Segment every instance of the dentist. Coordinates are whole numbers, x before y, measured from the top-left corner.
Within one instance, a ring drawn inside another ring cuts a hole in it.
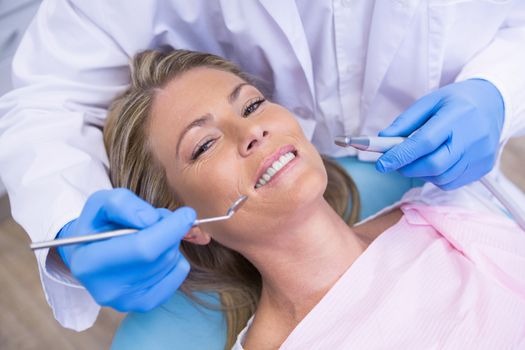
[[[334,135],[410,136],[408,140],[384,154],[375,165],[380,172],[397,171],[407,177],[421,178],[447,190],[464,186],[492,170],[507,139],[525,130],[525,2],[519,0],[453,1],[442,0],[354,1],[350,0],[316,1],[267,1],[263,0],[193,1],[115,1],[45,0],[21,42],[13,63],[13,81],[15,89],[0,99],[0,176],[8,191],[14,218],[35,241],[80,235],[124,226],[142,229],[149,233],[36,253],[43,287],[56,319],[65,327],[83,331],[94,323],[101,304],[122,311],[147,311],[169,299],[187,276],[189,266],[182,254],[172,254],[197,215],[190,207],[171,213],[152,207],[127,190],[112,188],[107,173],[107,160],[101,136],[107,107],[112,99],[127,87],[129,57],[142,50],[169,46],[209,52],[231,59],[256,78],[272,99],[294,112],[305,133],[322,153],[336,157],[352,156],[364,161],[375,161],[377,155],[334,146]]]

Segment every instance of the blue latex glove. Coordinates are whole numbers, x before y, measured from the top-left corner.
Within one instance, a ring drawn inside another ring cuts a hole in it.
[[[394,147],[379,158],[376,164],[377,171],[388,172],[396,170],[404,176],[419,178],[429,181],[446,190],[454,189],[479,179],[493,168],[498,151],[499,140],[504,118],[504,102],[498,90],[491,82],[480,79],[471,79],[443,87],[419,99],[403,113],[387,128],[380,132],[378,136],[408,136],[415,131],[406,141]]]
[[[192,208],[184,207],[172,212],[166,209],[156,209],[127,189],[115,189],[96,192],[88,198],[80,216],[63,227],[59,234],[60,238],[71,237],[121,228],[135,228],[141,230],[137,233],[93,242],[60,247],[58,250],[65,264],[70,268],[71,272],[86,288],[98,304],[111,307],[121,312],[134,311],[145,312],[167,301],[185,279],[190,269],[189,263],[179,251],[180,241],[190,229],[197,215]]]

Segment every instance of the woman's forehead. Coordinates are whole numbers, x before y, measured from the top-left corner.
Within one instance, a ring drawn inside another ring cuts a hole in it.
[[[196,67],[198,68],[193,68],[177,76],[168,83],[163,90],[164,94],[175,93],[183,93],[195,95],[199,95],[205,92],[216,92],[217,87],[227,89],[232,86],[244,81],[243,79],[233,73],[218,69],[206,67]],[[195,90],[191,88],[201,88]]]
[[[185,72],[168,83],[164,88],[157,92],[153,103],[152,114],[155,115],[157,111],[161,114],[175,115],[180,114],[180,118],[191,118],[193,114],[201,112],[204,113],[210,102],[214,99],[227,101],[230,90],[244,80],[232,73],[216,69],[205,67],[198,67]]]

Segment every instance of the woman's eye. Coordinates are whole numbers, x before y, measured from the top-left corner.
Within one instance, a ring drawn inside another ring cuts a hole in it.
[[[263,98],[256,98],[258,99],[248,105],[243,111],[243,112],[242,116],[245,117],[249,116],[252,113],[256,111],[263,102],[265,102],[265,99]]]
[[[208,150],[214,140],[208,140],[203,144],[197,147],[197,148],[192,155],[191,160],[196,160],[200,155]]]

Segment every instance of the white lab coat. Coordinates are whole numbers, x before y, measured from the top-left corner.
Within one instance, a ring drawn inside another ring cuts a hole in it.
[[[439,87],[457,81],[477,77],[489,80],[501,91],[505,105],[505,121],[501,139],[502,144],[513,134],[525,130],[525,0],[350,0],[318,1],[268,0],[178,1],[78,0],[66,1],[50,0],[44,2],[28,30],[14,59],[13,82],[16,89],[0,99],[0,174],[9,194],[14,218],[28,233],[33,241],[52,239],[63,225],[79,215],[87,197],[96,190],[112,187],[107,175],[107,159],[101,139],[106,108],[114,96],[123,90],[128,82],[128,63],[133,54],[143,49],[167,46],[211,52],[233,60],[249,73],[261,79],[261,83],[272,95],[272,99],[290,109],[298,118],[306,134],[323,153],[335,156],[353,155],[354,150],[334,147],[333,136],[340,134],[375,134],[418,98]],[[81,330],[92,325],[100,308],[63,268],[56,256],[40,250],[37,255],[44,291],[57,319],[65,327]],[[361,159],[373,159],[375,155],[360,153]]]

